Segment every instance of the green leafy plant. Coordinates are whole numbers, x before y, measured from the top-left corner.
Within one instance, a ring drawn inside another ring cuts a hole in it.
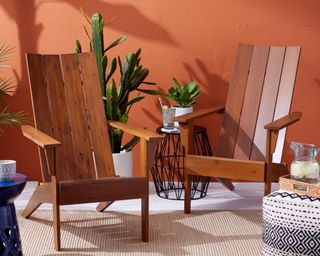
[[[113,59],[108,69],[108,61],[107,52],[111,49],[120,44],[126,39],[126,36],[122,36],[109,45],[108,47],[104,48],[104,31],[105,23],[101,14],[97,13],[92,15],[91,22],[87,15],[81,10],[87,21],[91,24],[92,34],[91,38],[86,27],[85,31],[90,41],[90,51],[94,51],[96,55],[102,95],[104,102],[106,116],[107,120],[119,121],[122,122],[127,123],[129,113],[133,105],[141,100],[145,97],[144,94],[158,95],[158,91],[139,87],[143,84],[150,86],[156,84],[151,82],[147,82],[146,79],[149,73],[148,69],[143,67],[140,63],[141,59],[141,48],[134,53],[128,53],[122,63],[120,56]],[[113,153],[118,153],[122,150],[130,151],[135,144],[139,141],[138,137],[133,137],[128,143],[121,147],[122,144],[123,132],[118,129],[111,128],[109,134]],[[82,48],[81,43],[76,39],[76,47],[74,51],[76,53],[82,53]],[[113,78],[118,66],[120,71],[120,80],[117,84]]]
[[[7,78],[4,72],[0,72],[0,126],[4,126],[15,127],[25,123],[26,121],[26,112],[23,111],[13,112],[9,110],[9,105],[5,102],[4,98],[12,98],[12,94],[15,92],[16,86],[13,78]],[[9,61],[13,48],[8,46],[3,42],[0,46],[0,70],[8,68],[7,62]],[[0,128],[0,134],[3,134],[3,129]]]
[[[200,94],[200,89],[196,82],[197,81],[192,81],[182,86],[174,76],[172,79],[175,84],[175,87],[171,87],[168,91],[168,93],[164,96],[170,100],[177,102],[180,107],[186,108],[191,106],[196,103],[196,99]]]

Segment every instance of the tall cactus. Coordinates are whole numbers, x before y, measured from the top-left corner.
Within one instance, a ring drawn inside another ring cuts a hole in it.
[[[128,120],[128,115],[131,109],[132,105],[142,100],[145,96],[141,95],[141,93],[150,94],[159,94],[158,91],[138,88],[142,84],[154,85],[154,83],[146,82],[145,81],[149,73],[149,69],[143,68],[140,64],[140,60],[141,48],[135,53],[129,53],[125,58],[123,66],[120,57],[113,59],[110,66],[108,73],[106,72],[108,63],[107,52],[114,47],[122,43],[126,39],[126,35],[121,37],[104,49],[104,36],[103,31],[105,24],[104,19],[100,13],[93,14],[90,22],[86,15],[85,16],[88,22],[91,23],[92,35],[91,39],[86,29],[87,34],[90,39],[90,50],[95,52],[97,61],[101,89],[105,107],[106,117],[107,119],[126,123]],[[112,151],[115,153],[125,150],[129,151],[138,141],[137,137],[132,138],[127,144],[121,147],[121,145],[123,134],[121,130],[112,128],[109,132],[112,147]],[[112,77],[117,68],[119,64],[120,76],[120,81],[118,87]],[[76,39],[76,47],[73,52],[77,53],[83,52],[80,42]],[[132,98],[129,94],[136,91],[137,95]]]

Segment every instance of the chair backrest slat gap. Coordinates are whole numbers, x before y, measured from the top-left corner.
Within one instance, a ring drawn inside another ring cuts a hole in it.
[[[251,62],[249,75],[247,83],[246,91],[244,97],[244,101],[241,115],[239,125],[234,154],[234,159],[249,159],[251,151],[253,138],[257,121],[261,97],[262,91],[266,70],[269,54],[270,47],[264,46],[255,46],[253,50],[252,58]]]
[[[255,160],[265,160],[266,146],[266,131],[263,126],[273,120],[277,96],[278,94],[284,59],[285,53],[285,47],[271,47],[269,57],[265,78],[261,99],[259,110],[258,118],[253,141],[253,145],[250,157],[250,159]]]
[[[87,112],[85,108],[85,101],[83,95],[77,54],[65,54],[60,56],[60,58],[66,93],[66,101],[68,109],[71,127],[71,130],[74,142],[74,148],[77,168],[80,177],[78,178],[85,179],[96,178],[96,172],[92,153],[92,149]]]
[[[97,68],[96,59],[95,55],[92,53],[85,53],[80,55],[79,56],[79,62],[81,74],[82,74],[83,90],[87,108],[90,125],[90,129],[95,160],[97,170],[97,174],[99,178],[115,176],[113,160],[111,154],[107,154],[107,152],[111,152],[111,148],[110,143],[108,137],[108,129],[106,119],[101,92],[98,74],[97,72],[91,72]]]
[[[58,140],[63,142],[63,147],[57,147],[57,170],[60,180],[75,180],[79,178],[79,171],[76,164],[75,151],[74,143],[72,134],[71,129],[70,119],[68,110],[67,105],[61,68],[60,62],[59,55],[44,55],[43,60],[45,64],[45,70],[47,82],[48,90],[48,95],[53,123],[53,134],[54,138]]]
[[[232,77],[230,83],[225,110],[224,119],[223,119],[218,147],[218,156],[223,157],[233,157],[234,151],[238,130],[239,122],[242,110],[243,102],[245,93],[252,55],[253,50],[253,46],[249,45],[239,44],[238,46],[236,59]]]
[[[274,120],[286,115],[290,112],[291,104],[293,96],[293,92],[295,83],[301,48],[300,46],[290,46],[286,48],[285,57],[278,95],[275,110],[274,116]],[[286,129],[282,129],[279,133],[275,152],[273,156],[273,162],[277,163],[281,162],[282,155],[286,133]]]

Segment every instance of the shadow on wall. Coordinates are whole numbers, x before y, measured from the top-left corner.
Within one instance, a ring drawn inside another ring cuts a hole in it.
[[[19,61],[22,67],[21,74],[17,80],[17,90],[15,96],[16,102],[19,102],[19,109],[23,109],[31,113],[30,94],[29,90],[26,64],[25,59],[25,53],[30,52],[38,53],[39,41],[43,28],[43,24],[36,20],[38,8],[42,5],[50,2],[57,4],[66,3],[77,10],[81,17],[80,6],[89,14],[96,12],[100,12],[107,17],[117,17],[116,22],[113,22],[111,28],[142,39],[176,46],[178,45],[174,38],[160,25],[144,16],[139,10],[129,5],[121,5],[107,2],[100,0],[90,0],[92,1],[78,0],[39,1],[35,0],[22,1],[16,0],[0,0],[0,6],[12,22],[16,23],[17,30],[18,46],[16,46],[17,52],[20,52]],[[26,142],[18,129],[14,131],[10,131],[10,136],[16,137],[16,144],[10,143],[7,146],[7,150],[0,154],[0,158],[11,154],[16,156],[16,145],[21,145],[21,149],[25,148]],[[24,168],[35,168],[34,163],[35,159],[22,157],[26,152],[20,154],[22,158],[17,160],[24,163]],[[35,147],[33,146],[28,153],[35,156],[38,155]],[[5,137],[1,137],[1,143],[8,144]],[[39,174],[38,169],[33,171]]]
[[[172,36],[167,31],[154,21],[151,20],[146,17],[136,8],[132,6],[125,4],[115,4],[99,0],[94,1],[80,0],[60,0],[57,2],[65,2],[73,7],[78,10],[80,15],[80,7],[82,7],[87,14],[91,16],[94,12],[99,12],[105,17],[111,18],[116,17],[116,20],[111,24],[110,28],[119,31],[123,32],[127,34],[136,36],[146,40],[154,41],[158,41],[164,43],[172,45],[177,46],[178,44]]]
[[[229,85],[229,83],[216,73],[216,67],[210,68],[200,59],[196,58],[195,61],[196,67],[194,68],[188,63],[184,62],[182,63],[184,67],[188,73],[191,80],[195,80],[199,85],[201,89],[201,94],[199,98],[200,107],[209,107],[211,106],[225,104],[226,99]]]

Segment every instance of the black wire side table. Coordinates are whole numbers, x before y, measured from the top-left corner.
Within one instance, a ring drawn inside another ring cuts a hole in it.
[[[184,161],[185,153],[180,141],[180,136],[179,132],[173,133],[161,131],[161,127],[157,129],[157,133],[165,135],[165,137],[162,141],[158,142],[155,154],[155,160],[154,165],[151,170],[156,191],[159,197],[166,199],[177,200],[184,200]],[[194,131],[193,138],[195,155],[213,156],[206,130],[204,127],[198,126],[194,126]],[[196,199],[205,198],[210,181],[210,177],[198,176],[192,176],[191,191],[191,199]]]

